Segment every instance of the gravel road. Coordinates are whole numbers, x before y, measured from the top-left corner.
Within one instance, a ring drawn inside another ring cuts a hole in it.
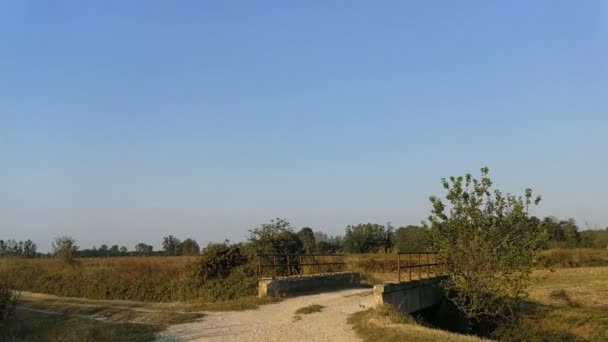
[[[374,300],[370,289],[351,289],[340,291],[290,298],[274,304],[265,305],[256,310],[224,312],[211,312],[196,322],[171,326],[164,332],[159,335],[158,341],[296,341],[330,341],[334,342],[359,340],[347,322],[347,315],[373,306]],[[325,307],[321,312],[296,316],[295,310],[312,304],[319,304]]]

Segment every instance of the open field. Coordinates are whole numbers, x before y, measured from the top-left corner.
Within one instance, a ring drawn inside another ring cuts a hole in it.
[[[228,300],[209,300],[203,297],[183,297],[165,294],[171,291],[171,286],[187,279],[190,265],[197,258],[189,257],[127,257],[80,259],[76,267],[66,266],[53,259],[0,259],[0,276],[24,288],[32,287],[52,293],[85,293],[94,298],[101,293],[102,300],[87,299],[76,296],[56,296],[22,291],[18,317],[28,317],[28,321],[13,321],[11,330],[17,342],[30,333],[47,329],[51,337],[58,333],[52,326],[82,326],[91,331],[91,339],[102,340],[114,331],[127,336],[132,333],[145,339],[155,332],[176,324],[210,318],[205,316],[214,311],[257,309],[260,304],[272,303],[271,299],[261,300],[251,295],[241,296]],[[608,267],[564,267],[570,265],[601,264],[606,256],[606,250],[571,249],[544,251],[545,259],[563,266],[552,269],[539,269],[535,270],[526,314],[514,331],[568,340],[608,341]],[[351,322],[364,339],[371,341],[377,336],[384,336],[387,340],[404,334],[434,338],[457,341],[475,341],[473,337],[449,334],[443,331],[434,329],[397,320],[390,313],[365,310],[351,317]],[[363,254],[346,256],[347,268],[365,273],[363,277],[370,283],[396,279],[394,254]],[[137,287],[139,277],[150,279],[148,293],[162,293],[161,298],[139,294],[143,300],[116,300],[115,298],[128,298]],[[527,335],[513,337],[513,340],[535,340]],[[118,293],[99,292],[100,288]],[[383,333],[373,333],[374,329],[381,329]],[[97,335],[96,329],[104,330]],[[65,282],[62,287],[57,281]],[[104,325],[112,327],[101,329]],[[293,319],[294,312],[288,318]],[[80,280],[73,283],[69,280]]]
[[[507,329],[505,340],[518,341],[608,341],[608,267],[583,267],[579,268],[559,268],[555,270],[535,270],[534,281],[529,290],[530,296],[526,306],[526,313],[516,325]],[[445,341],[482,341],[475,337],[454,334],[424,326],[409,317],[398,314],[389,308],[375,308],[351,315],[350,322],[359,335],[366,341],[405,341],[409,342],[438,340]]]
[[[196,257],[119,257],[117,258],[89,258],[77,259],[76,265],[69,265],[55,259],[0,258],[0,277],[7,286],[17,290],[51,294],[67,297],[77,297],[95,299],[129,300],[153,302],[204,301],[226,300],[255,294],[257,282],[253,277],[249,277],[242,272],[236,272],[227,279],[203,282],[193,273],[193,267]]]
[[[237,279],[232,281],[201,284],[193,275],[192,268],[198,257],[158,257],[79,258],[75,266],[66,265],[55,259],[0,258],[0,278],[9,286],[18,290],[72,297],[160,302],[191,301],[210,301],[232,299],[245,295],[255,295],[256,281],[252,275],[236,274]],[[395,254],[347,254],[343,259],[348,270],[363,273],[363,279],[368,282],[397,281],[397,267]],[[539,266],[548,267],[565,267],[608,266],[608,249],[550,249],[542,252],[539,261]],[[418,278],[418,270],[413,270],[412,279]],[[414,258],[413,265],[418,262]]]
[[[530,326],[542,332],[561,332],[563,336],[593,341],[608,341],[608,267],[585,267],[581,268],[562,268],[554,271],[544,270],[535,271],[536,280],[530,289],[530,313],[523,318],[522,325]]]

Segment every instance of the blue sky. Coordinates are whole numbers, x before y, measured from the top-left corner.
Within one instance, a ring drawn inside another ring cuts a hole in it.
[[[395,226],[418,223],[429,215],[428,195],[441,193],[440,178],[489,167],[498,186],[513,193],[531,186],[545,198],[535,214],[576,218],[582,226],[608,226],[606,169],[608,162],[608,6],[605,1],[417,1],[307,1],[303,2],[197,1],[18,1],[0,2],[0,238],[33,239],[45,251],[56,234],[72,234],[83,247],[115,243],[130,247],[141,241],[159,246],[163,234],[194,238],[201,242],[244,239],[249,229],[276,216],[288,218],[296,227],[308,226],[338,235],[347,224],[391,221]]]

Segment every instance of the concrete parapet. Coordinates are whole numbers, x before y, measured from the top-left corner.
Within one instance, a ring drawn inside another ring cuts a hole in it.
[[[356,287],[360,285],[360,277],[359,273],[349,272],[339,272],[335,273],[331,273],[289,277],[263,278],[259,279],[258,292],[258,297],[273,296],[288,296],[298,294],[319,292],[337,289],[341,288]]]
[[[445,278],[442,276],[427,279],[415,280],[407,282],[395,283],[386,283],[374,286],[374,295],[376,305],[381,305],[388,304],[394,306],[404,313],[413,313],[433,306],[439,304],[442,298],[443,292],[439,283]]]

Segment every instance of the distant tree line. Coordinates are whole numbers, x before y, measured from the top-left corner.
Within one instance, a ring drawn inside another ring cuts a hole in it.
[[[344,236],[332,236],[309,227],[304,227],[297,231],[285,219],[276,219],[252,230],[249,242],[272,239],[276,240],[280,248],[273,242],[271,247],[265,246],[259,252],[280,252],[300,254],[369,253],[384,253],[433,250],[431,230],[424,222],[419,225],[408,225],[395,229],[390,222],[384,225],[373,223],[365,223],[347,226]],[[533,216],[529,218],[533,225],[537,225],[547,232],[548,238],[546,248],[608,248],[608,229],[581,230],[574,219],[558,219],[552,216],[548,216],[542,219]],[[87,249],[80,249],[74,244],[71,248],[74,257],[82,258],[93,257],[148,256],[166,256],[199,255],[202,251],[196,240],[189,238],[182,241],[173,235],[163,237],[161,250],[154,250],[153,246],[142,242],[135,245],[133,251],[124,246],[104,244]],[[37,253],[37,246],[32,240],[18,241],[11,239],[0,241],[0,256],[24,257],[28,258],[50,256],[56,253],[55,248],[51,254]]]
[[[6,241],[0,239],[0,256],[17,256],[30,258],[38,256],[36,244],[30,240],[22,241],[16,241],[11,239]]]

